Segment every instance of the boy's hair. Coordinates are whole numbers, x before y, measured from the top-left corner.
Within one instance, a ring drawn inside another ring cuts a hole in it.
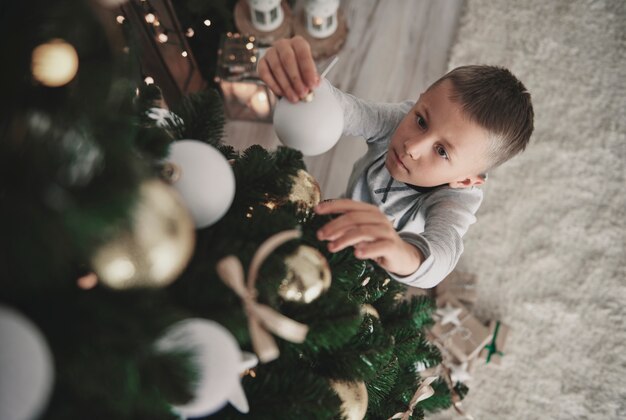
[[[452,84],[454,93],[450,99],[461,104],[464,111],[470,120],[478,124],[490,132],[491,136],[490,148],[488,155],[489,169],[497,166],[508,160],[525,149],[533,131],[534,113],[530,94],[525,87],[509,70],[500,67],[483,65],[472,65],[458,67],[449,72],[434,83],[431,88],[446,80],[450,80]]]

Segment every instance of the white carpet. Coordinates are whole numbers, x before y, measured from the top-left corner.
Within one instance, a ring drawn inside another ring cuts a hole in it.
[[[466,238],[466,251],[458,268],[479,275],[479,300],[474,312],[482,319],[500,319],[512,327],[501,369],[490,364],[477,368],[465,406],[476,419],[626,419],[626,249],[626,1],[607,1],[509,1],[468,0],[451,55],[450,67],[473,63],[497,64],[510,68],[531,90],[535,109],[535,133],[526,152],[491,173],[478,223],[471,228]],[[430,417],[434,419],[458,419],[452,412]]]

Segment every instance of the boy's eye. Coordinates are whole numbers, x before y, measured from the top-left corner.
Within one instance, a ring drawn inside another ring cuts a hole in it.
[[[436,151],[439,156],[447,160],[449,159],[448,155],[444,147],[440,145],[437,145],[436,147]]]
[[[418,126],[422,129],[426,129],[427,127],[426,121],[425,120],[421,115],[417,114],[416,115],[416,122]]]

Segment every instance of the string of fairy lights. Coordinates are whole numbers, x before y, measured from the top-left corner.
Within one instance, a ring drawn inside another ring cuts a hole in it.
[[[140,0],[139,5],[143,18],[156,41],[161,44],[175,45],[181,49],[180,55],[185,58],[189,57],[189,53],[182,41],[183,37],[192,38],[196,35],[196,30],[191,26],[187,27],[184,31],[167,26],[159,16],[155,7],[151,4],[150,0]],[[115,18],[118,24],[123,25],[130,21],[121,9]],[[210,28],[213,22],[208,18],[202,21],[203,29]],[[154,84],[154,78],[145,74],[144,79],[145,84]],[[130,49],[126,46],[123,51],[128,53]],[[178,32],[180,36],[171,36],[171,34]]]

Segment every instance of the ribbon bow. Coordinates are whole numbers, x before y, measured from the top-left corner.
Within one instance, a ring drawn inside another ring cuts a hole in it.
[[[502,356],[505,354],[497,348],[496,342],[499,330],[500,325],[500,321],[496,321],[496,325],[494,333],[491,341],[490,344],[486,345],[485,347],[488,351],[487,360],[486,358],[486,363],[489,363],[493,355],[496,354]]]
[[[435,394],[435,390],[429,385],[437,379],[437,376],[431,376],[424,379],[416,391],[409,403],[407,411],[397,413],[388,419],[389,420],[394,419],[409,420],[416,406],[419,402],[428,398]]]
[[[216,269],[219,276],[225,284],[233,290],[242,300],[248,319],[248,324],[252,345],[261,362],[265,363],[276,359],[279,355],[279,350],[275,340],[270,333],[271,332],[288,341],[299,343],[304,341],[308,332],[308,326],[293,320],[285,316],[268,306],[257,302],[257,293],[255,285],[259,270],[263,262],[277,247],[290,240],[298,238],[302,235],[299,230],[287,230],[274,235],[267,239],[257,250],[251,261],[246,282],[244,282],[244,272],[241,262],[237,257],[232,255],[225,257],[218,262]]]

